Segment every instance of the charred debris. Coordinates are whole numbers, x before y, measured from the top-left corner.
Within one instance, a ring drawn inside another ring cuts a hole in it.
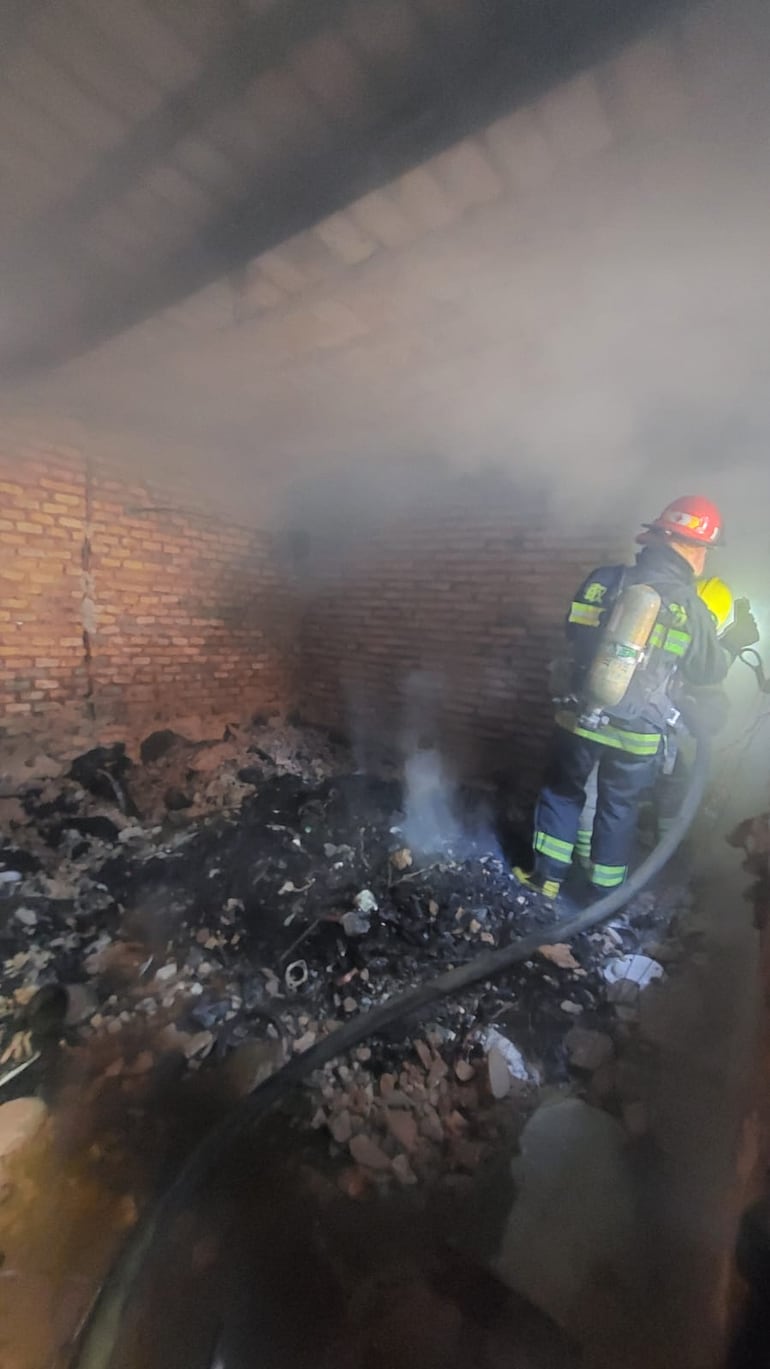
[[[550,912],[522,897],[496,844],[478,837],[464,846],[421,855],[408,844],[400,779],[355,773],[345,747],[321,731],[260,720],[203,742],[167,730],[147,736],[135,761],[121,744],[91,749],[66,767],[39,755],[2,777],[3,846],[0,852],[0,1102],[37,1091],[53,1102],[63,1063],[78,1061],[92,1093],[121,1089],[173,1066],[180,1076],[225,1080],[232,1097],[249,1091],[293,1054],[304,1051],[341,1022],[468,959],[546,924]],[[637,1027],[641,993],[675,967],[683,948],[678,923],[691,898],[686,885],[670,882],[642,896],[611,923],[564,946],[549,946],[508,974],[441,1003],[427,1021],[404,1021],[309,1079],[298,1114],[340,1160],[340,1184],[353,1194],[388,1182],[405,1185],[472,1172],[521,1126],[546,1089],[572,1092],[624,1119],[632,1136],[645,1131],[644,1108],[626,1061],[641,1049]]]

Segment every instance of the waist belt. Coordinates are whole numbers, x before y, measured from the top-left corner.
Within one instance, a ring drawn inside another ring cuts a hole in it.
[[[649,757],[657,755],[661,745],[662,737],[661,732],[638,732],[630,731],[611,723],[601,724],[595,729],[581,727],[577,715],[566,711],[561,711],[556,714],[556,724],[577,736],[635,755]]]

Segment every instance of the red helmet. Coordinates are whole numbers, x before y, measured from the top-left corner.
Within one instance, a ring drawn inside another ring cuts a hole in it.
[[[706,499],[699,496],[685,496],[672,501],[654,522],[643,526],[648,529],[660,532],[676,539],[700,545],[713,546],[721,543],[723,526],[721,514],[716,506]]]

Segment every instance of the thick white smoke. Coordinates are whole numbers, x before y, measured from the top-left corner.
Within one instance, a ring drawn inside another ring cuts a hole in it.
[[[442,678],[437,672],[415,671],[406,679],[403,691],[404,723],[402,734],[402,748],[404,755],[404,835],[410,847],[419,854],[445,853],[459,859],[475,854],[500,856],[501,852],[489,815],[480,801],[463,803],[452,767],[433,740],[441,704]]]

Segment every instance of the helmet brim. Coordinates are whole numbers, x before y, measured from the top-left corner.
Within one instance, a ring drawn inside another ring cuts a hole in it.
[[[670,529],[656,522],[642,524],[643,530],[636,538],[636,544],[646,545],[656,535],[672,541],[679,541],[691,545],[703,547],[707,550],[724,545],[724,540],[721,534],[715,542],[705,542],[702,538],[682,532],[674,532]]]

